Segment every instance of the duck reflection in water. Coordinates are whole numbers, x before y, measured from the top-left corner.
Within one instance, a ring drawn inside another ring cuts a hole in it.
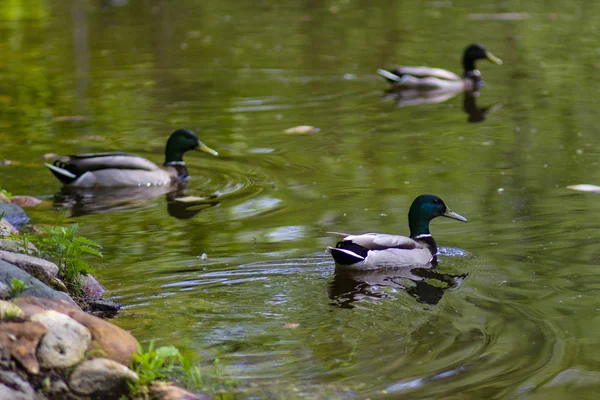
[[[463,110],[468,116],[467,122],[474,123],[482,122],[486,120],[489,113],[490,113],[501,108],[503,104],[499,103],[483,107],[478,107],[476,100],[479,95],[479,92],[465,92],[463,99]]]
[[[58,209],[70,209],[70,216],[75,217],[91,214],[125,211],[147,208],[156,206],[155,200],[164,194],[167,201],[167,212],[173,217],[179,219],[190,219],[204,209],[212,207],[218,204],[216,194],[205,197],[186,196],[185,191],[187,185],[184,181],[176,185],[144,187],[105,189],[91,189],[63,187],[59,193],[54,196],[54,207]]]
[[[379,299],[392,297],[382,288],[391,288],[403,291],[415,298],[417,302],[432,305],[437,304],[442,298],[445,292],[459,288],[469,274],[455,275],[439,273],[431,268],[420,266],[418,267],[407,267],[390,270],[362,271],[345,271],[337,269],[333,279],[329,284],[328,289],[329,298],[333,300],[333,304],[341,308],[354,308],[353,304],[366,298],[374,298]]]
[[[460,93],[463,93],[463,111],[468,115],[467,122],[472,123],[476,123],[485,121],[490,113],[503,107],[501,103],[480,107],[476,104],[480,93],[479,91],[452,92],[431,90],[433,91],[423,91],[412,89],[404,89],[392,88],[387,90],[384,99],[392,99],[398,107],[416,105],[440,103],[448,100],[454,97]]]

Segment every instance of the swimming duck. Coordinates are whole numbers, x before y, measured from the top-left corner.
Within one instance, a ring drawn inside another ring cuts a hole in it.
[[[87,154],[64,156],[57,159],[51,164],[45,164],[51,171],[65,186],[79,188],[90,188],[101,187],[108,188],[142,186],[162,186],[186,180],[189,175],[182,155],[189,150],[199,150],[217,156],[217,152],[199,141],[195,133],[186,129],[179,129],[172,133],[167,142],[165,152],[165,162],[161,168],[151,161],[139,156],[120,152]]]
[[[410,237],[377,233],[369,233],[357,235],[347,235],[333,247],[328,247],[327,250],[335,260],[336,267],[342,270],[352,270],[357,271],[411,266],[426,265],[435,260],[437,252],[437,245],[429,230],[430,221],[439,216],[443,216],[464,222],[468,222],[466,218],[450,210],[438,196],[430,194],[424,194],[417,197],[411,205],[408,216],[410,232]]]
[[[480,72],[476,69],[475,61],[479,59],[487,59],[497,64],[502,64],[502,61],[485,49],[485,47],[479,44],[472,44],[465,49],[462,62],[463,66],[463,78],[449,71],[437,68],[400,66],[394,68],[389,71],[378,68],[378,74],[382,76],[396,88],[413,88],[423,90],[434,90],[443,89],[449,91],[471,91],[479,89],[483,83]]]

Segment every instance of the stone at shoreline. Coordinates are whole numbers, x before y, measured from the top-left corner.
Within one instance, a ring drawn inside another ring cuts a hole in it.
[[[22,196],[18,195],[16,196],[12,196],[11,204],[15,204],[21,207],[32,207],[42,202],[41,200],[31,196]]]
[[[3,218],[0,221],[0,237],[3,237],[8,236],[12,234],[18,234],[18,230],[7,220]]]
[[[29,297],[19,297],[13,301],[22,309],[26,316],[29,316],[45,310],[54,310],[69,316],[89,329],[92,336],[92,340],[88,350],[92,351],[97,349],[102,351],[104,357],[114,360],[126,366],[131,362],[133,354],[137,352],[138,348],[138,342],[130,333],[112,324],[101,319],[86,313],[64,301]]]
[[[8,239],[0,239],[0,250],[16,253],[22,252],[22,249],[20,245],[16,242],[12,240]],[[35,246],[31,243],[28,244],[28,249],[33,252],[37,250]]]
[[[35,314],[30,317],[32,321],[42,323],[48,331],[42,339],[37,352],[38,359],[43,367],[54,368],[65,368],[70,367],[80,362],[83,358],[91,340],[91,335],[89,330],[84,326],[68,316],[59,312],[52,310],[48,310],[41,313]]]
[[[35,400],[39,398],[29,383],[20,377],[17,373],[8,371],[0,371],[0,399],[21,400]]]
[[[156,400],[213,400],[209,396],[202,394],[197,394],[190,392],[178,387],[171,384],[163,383],[156,383],[149,386],[150,392],[150,398]]]
[[[44,282],[48,282],[57,276],[58,272],[58,266],[52,262],[39,258],[23,254],[0,250],[0,260],[3,260],[20,268],[35,277]]]
[[[0,214],[4,213],[3,219],[4,219],[17,228],[27,223],[30,219],[29,217],[22,208],[15,204],[7,203],[0,203]]]
[[[0,282],[0,298],[4,299],[10,297],[12,293],[12,291],[8,285],[1,281]]]
[[[2,322],[0,325],[0,347],[4,347],[10,349],[11,356],[15,359],[31,374],[38,374],[40,368],[36,354],[36,349],[41,338],[46,334],[47,330],[44,325],[36,322]],[[0,396],[0,399],[4,398]]]
[[[136,373],[124,366],[112,360],[104,358],[94,358],[83,362],[76,367],[72,373],[69,380],[69,387],[77,394],[109,399],[110,398],[116,399],[129,392],[127,382],[133,382],[139,379]]]
[[[121,309],[121,305],[115,302],[110,300],[102,299],[93,300],[87,299],[86,301],[87,305],[86,312],[90,313],[95,316],[102,318],[112,318],[116,316]]]
[[[106,290],[90,273],[86,275],[80,275],[82,285],[82,289],[87,298],[92,299],[98,299],[102,297]]]
[[[29,274],[16,266],[1,260],[0,261],[0,282],[1,282],[8,286],[13,278],[18,279],[26,283],[30,288],[24,291],[22,295],[25,296],[31,296],[49,299],[56,299],[63,300],[77,307],[76,303],[72,300],[68,294],[58,291],[52,289],[39,280],[33,277]]]

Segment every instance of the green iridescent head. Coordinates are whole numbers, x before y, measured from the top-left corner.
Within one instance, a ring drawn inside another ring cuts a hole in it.
[[[476,70],[475,61],[479,59],[487,59],[497,64],[501,65],[502,61],[491,53],[485,49],[485,47],[480,44],[472,44],[465,49],[463,56],[463,61],[462,61],[465,74],[470,71]]]
[[[190,150],[196,150],[203,151],[216,156],[218,155],[218,153],[201,142],[195,133],[186,129],[179,129],[172,133],[167,142],[165,152],[165,164],[176,162],[182,162],[184,153]]]
[[[429,228],[429,224],[431,220],[437,217],[442,216],[458,220],[463,222],[467,222],[466,218],[450,210],[442,200],[438,196],[430,194],[424,194],[419,196],[413,201],[408,214],[410,231],[410,236],[414,238],[419,235],[430,234]]]

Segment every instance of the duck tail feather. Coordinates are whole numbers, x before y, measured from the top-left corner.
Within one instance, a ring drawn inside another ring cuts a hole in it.
[[[327,250],[332,256],[337,264],[346,265],[351,265],[365,260],[365,257],[355,253],[352,251],[347,249],[339,248],[328,247]]]
[[[77,179],[77,176],[71,172],[63,168],[47,163],[45,163],[45,166],[50,169],[53,174],[62,182],[66,184],[70,184],[71,183]]]
[[[338,232],[332,231],[328,231],[325,233],[332,235],[340,236],[347,237],[345,236],[350,236],[350,234]]]
[[[379,75],[383,77],[389,81],[393,82],[397,82],[401,81],[401,77],[400,77],[393,73],[382,69],[378,69],[377,72]]]

